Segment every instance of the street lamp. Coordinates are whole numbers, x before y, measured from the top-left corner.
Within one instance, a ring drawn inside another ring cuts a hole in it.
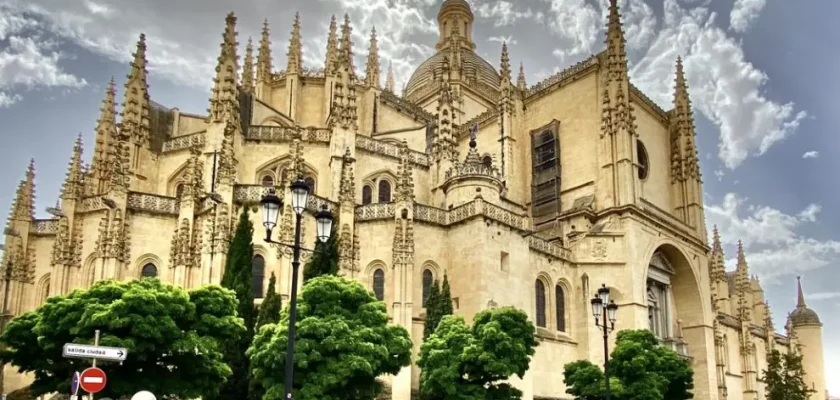
[[[595,325],[603,331],[604,352],[605,360],[604,364],[605,378],[605,399],[610,400],[610,378],[608,364],[609,353],[608,350],[608,341],[609,333],[615,329],[616,313],[618,306],[614,301],[609,299],[610,291],[604,283],[591,300],[592,312],[595,319]]]
[[[293,364],[293,358],[295,334],[298,276],[300,262],[302,217],[306,206],[309,194],[309,187],[303,179],[299,178],[290,184],[291,198],[291,208],[296,213],[294,244],[290,245],[272,240],[271,235],[272,231],[277,225],[279,217],[282,212],[283,200],[275,194],[275,189],[271,188],[261,201],[263,209],[263,224],[266,230],[266,243],[289,247],[293,250],[290,309],[285,370],[285,400],[292,400]],[[323,205],[321,210],[316,214],[316,233],[318,241],[325,243],[329,239],[334,218],[332,213],[327,210],[327,206]]]

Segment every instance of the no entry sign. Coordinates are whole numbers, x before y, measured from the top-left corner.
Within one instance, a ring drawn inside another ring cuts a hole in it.
[[[101,391],[105,388],[107,380],[105,372],[97,367],[92,367],[84,370],[80,376],[80,385],[83,390],[89,393],[97,393]]]

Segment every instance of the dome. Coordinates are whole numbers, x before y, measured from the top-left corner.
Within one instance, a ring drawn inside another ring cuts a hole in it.
[[[797,307],[790,315],[790,321],[793,326],[805,325],[822,324],[816,312],[808,307]]]
[[[432,84],[435,80],[439,80],[443,72],[443,60],[449,56],[449,49],[438,52],[421,63],[412,74],[406,85],[405,94],[405,98],[411,98],[413,94],[425,86]],[[461,56],[465,76],[475,76],[477,83],[489,85],[496,90],[500,87],[501,79],[500,75],[491,64],[473,52],[468,50],[461,50]]]

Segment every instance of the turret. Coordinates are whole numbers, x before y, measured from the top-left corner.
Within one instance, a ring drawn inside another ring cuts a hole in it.
[[[466,49],[472,50],[476,47],[472,39],[472,25],[474,21],[474,15],[467,1],[463,0],[445,0],[441,6],[437,17],[439,32],[439,39],[435,49],[441,50],[451,46],[454,43],[450,40],[454,34],[461,36],[462,40],[458,41],[457,45]]]
[[[463,163],[456,162],[446,173],[444,182],[442,186],[443,190],[446,195],[446,208],[451,208],[470,201],[479,196],[491,203],[498,204],[503,187],[501,174],[495,166],[486,164],[482,161],[477,149],[475,131],[471,131],[468,153]]]
[[[793,334],[797,338],[798,350],[802,355],[803,368],[805,373],[804,380],[807,386],[815,391],[811,395],[810,400],[826,400],[826,389],[822,333],[822,323],[816,312],[807,306],[801,282],[801,278],[797,276],[797,305],[795,310],[789,314],[789,324]]]

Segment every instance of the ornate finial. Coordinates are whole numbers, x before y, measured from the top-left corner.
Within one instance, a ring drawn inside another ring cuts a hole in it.
[[[369,50],[366,67],[365,85],[369,87],[378,88],[380,87],[380,70],[378,50],[378,44],[375,27],[374,26],[371,32]]]
[[[698,150],[696,144],[696,134],[692,109],[688,91],[688,87],[681,58],[678,56],[676,62],[676,72],[674,92],[674,112],[671,117],[676,137],[672,139],[672,175],[679,179],[692,178],[699,181],[701,177],[699,163]]]
[[[267,18],[264,22],[259,45],[259,50],[257,60],[256,78],[257,82],[269,81],[272,73],[272,67],[271,46],[269,25]]]
[[[469,133],[470,137],[469,147],[472,149],[476,148],[477,145],[476,140],[478,128],[478,124],[474,123],[470,128],[470,129]]]
[[[747,265],[743,244],[741,240],[738,241],[737,250],[737,264],[740,268],[742,266],[746,267]]]
[[[713,251],[722,251],[722,247],[721,240],[718,228],[716,224],[713,227]]]
[[[503,41],[502,46],[501,60],[500,69],[500,74],[503,82],[510,82],[511,78],[510,62],[508,52],[506,41]]]
[[[100,116],[96,128],[94,151],[91,168],[93,177],[90,183],[90,189],[92,193],[101,193],[106,191],[107,185],[110,180],[111,170],[109,166],[112,162],[111,157],[113,142],[116,138],[116,102],[115,100],[116,92],[114,79],[112,75],[100,110]]]
[[[252,93],[254,89],[254,71],[253,48],[252,39],[249,37],[247,42],[242,75],[242,89],[247,92]]]
[[[236,29],[235,25],[237,20],[233,12],[226,15],[226,24],[217,65],[209,112],[211,122],[238,121],[239,115],[239,105],[237,84],[238,58],[237,54]]]
[[[345,14],[344,18],[344,22],[341,29],[340,47],[338,53],[338,61],[339,65],[347,69],[350,75],[351,76],[355,76],[355,72],[353,59],[352,42],[352,28],[350,24],[349,14]]]
[[[520,91],[525,91],[527,87],[526,80],[523,63],[520,62],[519,75],[518,73],[517,83],[517,87],[518,87]]]
[[[394,76],[393,71],[392,64],[389,60],[388,72],[387,73],[385,90],[394,93],[395,87]]]
[[[797,308],[805,308],[806,304],[803,290],[802,289],[801,280],[801,276],[797,276]]]
[[[129,75],[125,85],[124,101],[122,106],[120,126],[124,134],[140,143],[147,143],[150,131],[149,126],[149,118],[150,108],[147,79],[147,70],[145,34],[141,33],[137,44]]]
[[[35,192],[35,168],[34,159],[31,159],[28,166],[24,179],[20,181],[10,215],[9,220],[29,221],[34,218]],[[7,227],[11,227],[10,223]]]
[[[300,17],[298,12],[296,12],[290,39],[289,43],[289,47],[287,55],[287,60],[288,60],[286,72],[288,74],[294,74],[299,73],[302,69],[302,46],[300,30]]]
[[[329,75],[333,75],[336,71],[338,58],[337,33],[337,23],[335,15],[332,15],[329,27],[329,32],[327,40],[327,45],[325,65],[325,72]]]
[[[83,171],[82,162],[82,154],[83,150],[82,145],[82,136],[80,132],[75,142],[62,189],[61,197],[66,200],[75,199],[82,194]]]
[[[611,80],[627,80],[627,64],[625,46],[625,39],[617,0],[609,0],[609,12],[607,28],[607,36],[606,40],[608,60],[608,69]]]

